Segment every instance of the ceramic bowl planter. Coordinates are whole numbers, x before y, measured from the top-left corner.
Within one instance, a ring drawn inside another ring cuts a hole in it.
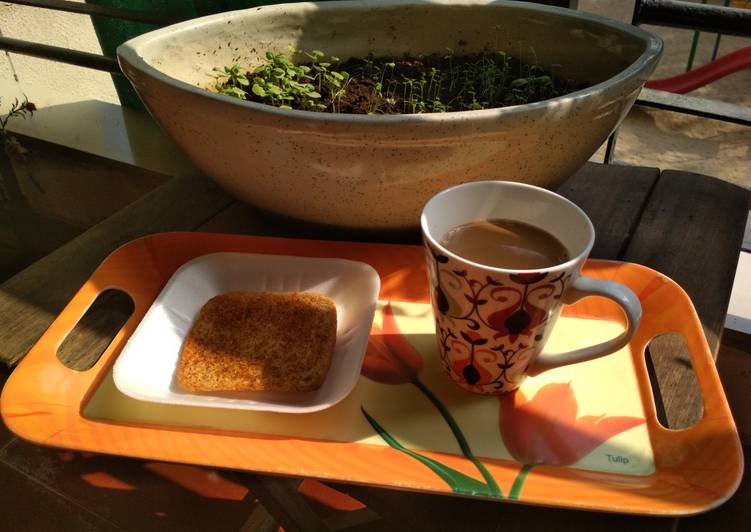
[[[174,25],[138,37],[117,48],[122,69],[154,117],[201,169],[242,200],[285,215],[319,223],[366,228],[399,228],[419,225],[419,213],[426,200],[440,190],[457,183],[481,179],[513,180],[554,188],[578,169],[597,149],[625,116],[662,53],[661,40],[638,28],[578,11],[517,2],[440,0],[371,0],[365,1],[284,4],[218,14]],[[268,50],[286,52],[290,46],[304,50],[319,50],[341,57],[440,53],[451,47],[457,54],[500,50],[555,71],[558,76],[591,85],[586,89],[541,102],[497,109],[412,115],[346,115],[282,109],[208,92],[212,68],[234,64],[253,68]]]

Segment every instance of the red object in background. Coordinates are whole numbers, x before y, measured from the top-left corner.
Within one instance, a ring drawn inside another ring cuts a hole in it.
[[[746,69],[751,68],[751,46],[747,46],[723,56],[703,66],[669,78],[650,80],[645,83],[646,88],[661,90],[673,93],[683,94],[694,90],[735,72]]]

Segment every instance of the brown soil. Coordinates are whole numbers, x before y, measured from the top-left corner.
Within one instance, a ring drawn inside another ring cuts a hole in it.
[[[461,111],[494,108],[539,101],[562,95],[581,88],[569,80],[557,80],[539,66],[524,64],[512,57],[497,53],[483,53],[460,56],[434,54],[428,56],[395,58],[383,57],[353,58],[339,64],[332,64],[329,69],[348,74],[349,79],[344,86],[344,94],[338,97],[322,83],[316,87],[321,96],[319,102],[327,106],[319,111],[355,114],[413,114],[431,112]],[[251,83],[245,90],[247,99],[261,103],[270,102],[252,92],[254,73],[245,74]],[[287,102],[294,108],[298,108],[294,102]]]

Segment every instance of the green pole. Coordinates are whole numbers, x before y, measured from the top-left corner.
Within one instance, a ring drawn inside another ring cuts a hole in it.
[[[686,69],[687,72],[691,70],[693,66],[694,61],[696,52],[698,46],[700,35],[700,31],[694,31],[692,42],[688,59]],[[702,0],[702,4],[706,4],[708,0]]]

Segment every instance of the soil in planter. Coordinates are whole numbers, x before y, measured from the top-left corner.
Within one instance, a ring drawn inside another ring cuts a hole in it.
[[[406,114],[476,110],[537,102],[569,93],[584,87],[569,80],[561,80],[537,65],[523,63],[511,56],[500,52],[456,56],[452,53],[400,58],[382,57],[354,58],[341,62],[336,57],[326,58],[321,51],[306,52],[311,61],[304,64],[295,64],[284,54],[267,53],[265,63],[252,72],[243,73],[239,66],[226,67],[218,72],[215,88],[219,92],[240,98],[285,108],[353,114]]]

